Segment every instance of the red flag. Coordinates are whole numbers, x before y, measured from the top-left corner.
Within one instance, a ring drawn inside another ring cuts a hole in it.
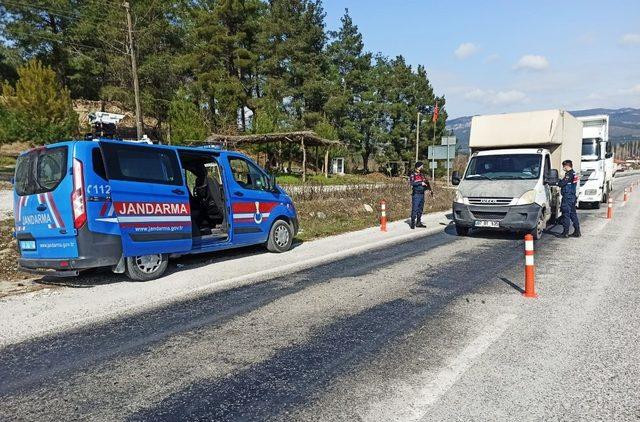
[[[436,102],[433,114],[433,122],[435,123],[438,119],[439,110],[438,103]]]

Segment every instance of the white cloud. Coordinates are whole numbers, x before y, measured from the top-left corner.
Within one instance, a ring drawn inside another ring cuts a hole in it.
[[[640,34],[632,33],[627,33],[620,38],[619,43],[622,45],[632,46],[635,45],[640,45]]]
[[[476,88],[464,94],[464,98],[467,100],[493,106],[501,106],[526,103],[529,100],[526,94],[517,90],[498,91],[490,90],[484,90]]]
[[[549,63],[547,59],[543,56],[539,55],[523,55],[513,68],[519,70],[532,70],[539,71],[547,69],[549,67]]]
[[[485,58],[485,63],[492,63],[497,61],[501,58],[500,57],[499,55],[494,53],[489,55]]]
[[[462,60],[467,58],[471,56],[477,52],[478,48],[475,44],[468,42],[467,43],[463,43],[459,45],[457,49],[454,52],[454,54],[458,59]]]
[[[631,93],[638,94],[640,94],[640,84],[639,84],[635,85],[635,86],[631,88]]]

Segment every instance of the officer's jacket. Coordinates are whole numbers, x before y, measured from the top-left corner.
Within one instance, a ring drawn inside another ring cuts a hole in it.
[[[427,180],[422,173],[413,171],[411,174],[409,180],[410,184],[412,187],[412,194],[423,194],[425,191],[430,189],[429,186],[424,186],[423,183],[429,184]]]
[[[574,203],[577,199],[576,192],[579,178],[573,170],[568,170],[565,174],[563,178],[558,183],[558,185],[561,189],[562,198],[563,202]]]

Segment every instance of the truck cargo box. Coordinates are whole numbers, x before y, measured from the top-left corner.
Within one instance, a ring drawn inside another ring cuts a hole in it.
[[[531,148],[545,148],[551,152],[552,168],[562,171],[561,162],[568,159],[572,160],[576,173],[580,174],[581,151],[582,145],[582,123],[568,112],[558,109],[538,111],[480,116],[475,116],[472,120],[469,145],[472,152],[481,150],[496,149]]]

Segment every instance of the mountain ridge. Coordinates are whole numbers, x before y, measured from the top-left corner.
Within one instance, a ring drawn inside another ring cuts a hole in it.
[[[577,117],[589,115],[601,114],[605,114],[609,115],[609,137],[613,144],[617,144],[635,141],[640,141],[640,109],[627,107],[617,109],[597,108],[581,110],[569,111],[572,115]],[[458,139],[458,144],[463,151],[468,149],[470,129],[472,116],[463,116],[447,121],[446,128],[452,130]]]

